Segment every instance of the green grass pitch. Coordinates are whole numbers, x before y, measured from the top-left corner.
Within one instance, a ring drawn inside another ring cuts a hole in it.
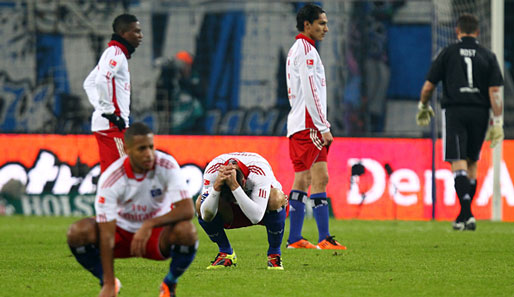
[[[199,227],[200,246],[195,261],[180,280],[177,290],[178,297],[194,296],[427,296],[512,296],[514,291],[514,224],[479,221],[475,232],[458,232],[451,230],[450,222],[430,222],[331,220],[331,231],[339,241],[348,246],[348,251],[286,250],[284,241],[282,254],[285,271],[266,271],[266,255],[267,245],[265,227],[259,226],[228,231],[229,238],[238,256],[238,267],[220,271],[205,270],[218,251]],[[14,297],[19,296],[97,296],[99,289],[98,282],[74,260],[65,242],[65,235],[68,225],[78,218],[48,217],[16,217],[0,217],[0,296]],[[120,297],[158,296],[158,286],[168,269],[169,261],[153,261],[141,259],[116,260],[115,270],[123,285]],[[304,226],[304,236],[313,241],[318,237],[314,219],[306,219]],[[285,238],[289,234],[287,221]]]

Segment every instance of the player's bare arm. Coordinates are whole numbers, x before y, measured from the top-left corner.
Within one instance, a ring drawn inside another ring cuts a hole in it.
[[[183,199],[173,205],[173,209],[169,212],[161,216],[144,221],[140,229],[135,233],[131,243],[131,254],[138,257],[142,257],[146,252],[146,246],[152,232],[153,228],[174,224],[174,223],[185,220],[191,220],[194,215],[194,207],[192,199]]]
[[[420,102],[424,105],[426,106],[432,96],[433,92],[435,88],[435,85],[429,81],[425,81],[425,82],[422,88],[420,96]]]
[[[489,87],[489,96],[490,98],[491,106],[494,116],[501,116],[503,112],[503,102],[502,97],[500,91],[500,87],[498,86],[491,86],[493,87]]]
[[[103,271],[103,286],[100,292],[99,296],[104,297],[110,297],[115,296],[115,288],[114,265],[114,255],[113,251],[115,243],[115,238],[116,222],[115,220],[103,223],[98,223],[99,230],[100,252],[101,260]]]
[[[490,125],[486,135],[486,139],[491,141],[490,147],[493,148],[498,144],[504,139],[503,122],[503,116],[502,118],[503,110],[503,103],[502,96],[499,86],[493,86],[488,88],[491,107],[493,114],[492,119],[492,125]]]

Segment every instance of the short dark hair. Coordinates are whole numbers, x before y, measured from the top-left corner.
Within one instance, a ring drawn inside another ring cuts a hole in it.
[[[121,34],[129,30],[129,28],[130,24],[134,22],[138,22],[138,20],[135,15],[129,14],[121,14],[114,19],[112,26],[114,33],[119,34]]]
[[[296,27],[300,32],[304,31],[304,22],[307,21],[310,23],[312,23],[319,18],[320,15],[325,12],[320,6],[313,3],[308,3],[302,7],[298,12],[296,19],[297,19],[297,23]]]
[[[464,13],[458,18],[457,22],[457,26],[460,30],[463,33],[467,34],[471,34],[477,32],[479,28],[479,22],[477,17],[473,15],[468,13]]]
[[[153,133],[151,129],[145,124],[141,122],[137,122],[132,124],[131,124],[129,128],[125,131],[124,136],[125,143],[130,143],[132,140],[134,136],[138,136],[151,134]]]

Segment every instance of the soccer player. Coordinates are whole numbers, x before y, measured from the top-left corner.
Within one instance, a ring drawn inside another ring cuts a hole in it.
[[[122,14],[114,18],[113,27],[114,33],[106,49],[97,64],[84,81],[83,86],[94,109],[92,117],[91,129],[96,138],[99,149],[101,172],[105,171],[110,164],[124,155],[123,144],[123,133],[129,122],[130,92],[131,94],[128,60],[142,41],[143,36],[139,22],[134,15]]]
[[[315,47],[315,41],[322,41],[328,31],[326,12],[319,6],[309,3],[302,7],[297,14],[297,28],[300,32],[296,37],[296,41],[290,49],[287,57],[286,74],[289,101],[291,106],[287,122],[287,136],[289,140],[289,151],[295,173],[292,189],[289,196],[290,210],[290,230],[287,248],[334,249],[347,249],[339,243],[329,234],[329,211],[326,190],[328,182],[328,172],[327,161],[328,149],[333,140],[327,116],[326,84],[324,68],[319,55]],[[302,231],[308,188],[312,187],[310,199],[314,202],[313,211],[319,234],[317,246],[303,238]]]
[[[460,204],[461,210],[453,224],[453,228],[457,230],[476,230],[476,221],[471,210],[471,203],[476,192],[477,166],[481,148],[489,125],[490,109],[492,109],[491,127],[489,127],[489,138],[493,147],[500,143],[504,136],[502,115],[503,105],[500,88],[504,83],[496,57],[492,52],[479,44],[476,39],[479,33],[479,23],[477,18],[470,14],[463,14],[458,18],[456,30],[458,42],[445,47],[432,64],[421,92],[416,119],[418,125],[425,126],[429,124],[431,118],[434,114],[433,110],[428,103],[438,82],[442,80],[443,88],[443,96],[441,103],[443,114],[443,136],[444,160],[450,162],[455,181],[455,188]]]
[[[282,242],[286,215],[287,198],[281,190],[281,185],[276,179],[268,162],[258,154],[246,152],[236,152],[221,155],[213,159],[205,169],[203,194],[198,197],[196,204],[196,209],[199,216],[199,223],[208,235],[210,239],[218,245],[220,251],[207,269],[214,269],[235,266],[237,262],[237,258],[224,230],[250,226],[258,224],[266,226],[269,246],[267,253],[268,257],[268,269],[277,270],[283,270],[280,246]]]
[[[197,234],[192,219],[194,215],[194,204],[188,193],[187,185],[179,166],[172,156],[154,150],[153,134],[147,126],[141,123],[135,123],[125,131],[125,156],[112,163],[100,177],[95,202],[96,219],[86,218],[78,221],[71,225],[67,234],[67,242],[77,261],[86,269],[99,279],[102,287],[99,296],[116,296],[122,283],[114,275],[114,258],[142,257],[155,260],[164,260],[170,257],[172,258],[168,273],[164,278],[160,288],[160,297],[174,296],[178,278],[183,274],[195,257],[198,244]]]

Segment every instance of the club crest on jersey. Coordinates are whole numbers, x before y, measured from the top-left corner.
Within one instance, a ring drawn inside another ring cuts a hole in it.
[[[162,195],[162,190],[158,188],[159,189],[153,189],[150,191],[151,193],[152,198],[154,198]]]
[[[306,62],[308,66],[313,66],[314,64],[314,60],[312,59],[307,59]]]
[[[210,185],[210,180],[205,179],[204,182],[204,186],[206,186]]]
[[[117,62],[115,60],[111,59],[109,62],[109,64],[113,69],[117,64]]]

